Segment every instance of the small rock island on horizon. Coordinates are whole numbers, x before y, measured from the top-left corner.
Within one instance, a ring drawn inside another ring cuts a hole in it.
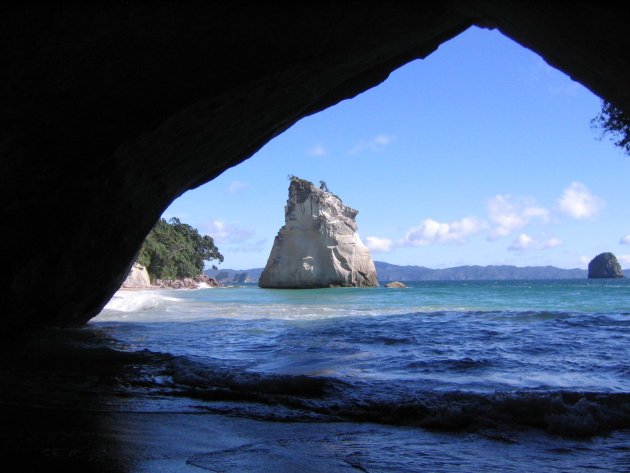
[[[289,188],[289,195],[285,211],[285,223],[276,236],[268,261],[260,277],[258,285],[263,288],[312,288],[335,287],[374,287],[379,285],[375,267],[369,250],[358,237],[355,219],[358,211],[343,204],[341,200],[329,191],[323,181],[320,189],[308,181],[292,176]]]
[[[588,269],[588,279],[605,278],[625,278],[620,265],[615,255],[609,252],[605,252],[598,255],[589,262]]]

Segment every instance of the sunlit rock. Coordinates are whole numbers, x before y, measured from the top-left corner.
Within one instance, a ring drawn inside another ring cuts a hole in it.
[[[150,278],[146,267],[136,262],[133,265],[127,277],[121,286],[124,288],[145,288],[151,286]]]
[[[390,288],[407,288],[408,286],[403,283],[398,281],[393,281],[395,282],[392,282],[385,284],[385,287]]]
[[[265,288],[310,288],[344,286],[369,287],[378,286],[375,267],[369,249],[360,241],[355,220],[358,211],[343,204],[337,196],[302,179],[292,177],[289,189],[289,196],[285,210],[285,224],[276,236],[272,250],[265,268],[259,280],[259,286]]]

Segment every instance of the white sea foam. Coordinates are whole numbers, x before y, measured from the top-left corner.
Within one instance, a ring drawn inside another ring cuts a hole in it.
[[[140,312],[162,307],[169,301],[177,301],[181,299],[167,296],[155,290],[141,290],[137,291],[117,291],[112,298],[104,308],[104,310],[110,311],[130,313],[131,312]]]

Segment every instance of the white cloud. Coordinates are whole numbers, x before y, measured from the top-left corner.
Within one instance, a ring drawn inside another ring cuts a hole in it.
[[[213,220],[215,221],[205,223],[202,227],[206,234],[210,235],[221,252],[227,246],[231,252],[258,252],[263,250],[267,240],[265,238],[253,240],[255,236],[254,230],[246,227],[242,227],[235,224],[227,224],[222,220]]]
[[[564,241],[558,238],[553,237],[546,240],[541,240],[530,236],[522,232],[517,239],[508,248],[508,250],[513,251],[542,250],[554,248],[564,244]]]
[[[554,248],[560,246],[564,244],[564,240],[557,238],[554,237],[547,240],[540,242],[538,249],[549,249]]]
[[[374,152],[378,152],[382,151],[391,144],[396,142],[396,137],[393,135],[382,134],[378,134],[369,141],[361,141],[354,147],[348,152],[351,154],[357,154],[363,151],[368,150]]]
[[[523,233],[518,236],[517,240],[507,249],[514,251],[525,251],[531,246],[533,242],[533,238]]]
[[[599,197],[592,194],[588,188],[584,184],[577,182],[573,182],[570,186],[565,189],[561,197],[558,201],[560,211],[573,218],[578,219],[590,218],[596,216],[605,205],[605,201]]]
[[[234,181],[229,184],[228,188],[228,192],[231,193],[235,193],[248,188],[252,185],[249,183],[238,181]]]
[[[630,245],[630,234],[627,234],[621,238],[619,242],[620,244],[629,245]]]
[[[538,219],[543,222],[549,221],[549,212],[546,208],[538,206],[533,198],[522,196],[514,196],[509,195],[497,195],[489,200],[487,204],[488,218],[495,226],[488,238],[492,240],[498,238],[506,236],[530,223],[534,219]]]
[[[368,236],[366,239],[366,245],[371,251],[376,252],[384,252],[382,253],[390,252],[393,246],[393,241],[389,239],[385,238],[381,238],[372,236]]]
[[[328,153],[326,149],[322,144],[319,144],[309,150],[308,154],[311,156],[318,157],[327,155]]]
[[[464,243],[467,237],[481,231],[488,226],[484,222],[473,217],[467,217],[458,221],[447,223],[438,222],[432,219],[427,219],[420,225],[411,228],[399,243],[404,246],[424,246],[436,243],[445,243],[449,242]]]
[[[383,147],[395,142],[396,138],[391,135],[379,134],[369,143],[370,147],[374,150],[380,147]]]
[[[232,224],[227,224],[221,220],[214,220],[214,221],[204,224],[203,228],[207,234],[211,236],[217,244],[226,244],[243,243],[254,235],[254,231],[251,229]]]

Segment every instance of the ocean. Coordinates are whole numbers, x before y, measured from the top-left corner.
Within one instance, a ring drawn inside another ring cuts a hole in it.
[[[271,290],[249,285],[188,290],[120,290],[98,316],[81,328],[72,330],[72,348],[63,348],[70,365],[59,377],[55,402],[75,406],[91,392],[90,407],[128,412],[209,413],[225,418],[254,420],[264,432],[265,441],[234,446],[189,458],[188,464],[209,471],[283,471],[450,472],[473,471],[559,472],[578,471],[619,472],[630,471],[630,279],[594,280],[410,282],[407,289],[369,288],[342,288],[299,290]],[[267,469],[248,468],[257,457]]]

